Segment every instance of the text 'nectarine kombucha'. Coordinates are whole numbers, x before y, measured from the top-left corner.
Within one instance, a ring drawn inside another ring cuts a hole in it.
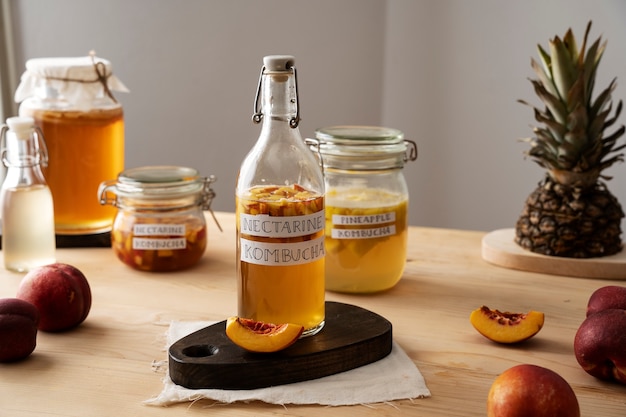
[[[121,107],[109,109],[95,110],[90,112],[45,110],[26,110],[43,132],[48,149],[49,163],[43,172],[53,196],[55,221],[56,234],[90,234],[110,231],[115,213],[115,207],[100,205],[96,192],[101,182],[117,176],[124,168],[124,128],[123,111]]]
[[[267,186],[251,188],[245,195],[237,196],[237,236],[239,316],[269,323],[292,323],[304,325],[304,335],[316,333],[323,325],[325,313],[324,258],[324,197],[296,186]]]

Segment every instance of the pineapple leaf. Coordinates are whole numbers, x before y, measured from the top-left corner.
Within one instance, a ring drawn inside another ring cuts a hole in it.
[[[589,110],[589,117],[594,118],[603,110],[611,98],[611,94],[615,87],[616,79],[615,77],[611,82],[609,86],[598,95]]]
[[[546,73],[545,66],[543,67],[533,59],[531,57],[531,66],[534,71],[539,79],[540,82],[546,89],[551,95],[558,97],[558,92],[549,74]]]
[[[601,161],[602,157],[603,146],[601,141],[596,141],[592,143],[591,148],[587,150],[581,158],[581,162],[580,165],[583,171],[587,171],[590,167],[594,167],[599,165],[599,161]]]
[[[545,74],[547,74],[550,79],[552,80],[552,67],[551,58],[550,54],[545,51],[541,45],[537,45],[538,50],[542,63]]]
[[[622,108],[622,101],[620,100],[614,114],[613,118],[610,119],[605,122],[602,128],[602,130],[604,130],[609,127],[610,127],[615,123],[621,112]],[[609,111],[612,106],[613,105],[609,106]]]
[[[587,52],[582,69],[585,79],[585,91],[586,95],[585,100],[586,106],[591,103],[595,77],[597,68],[598,66],[604,50],[606,46],[606,41],[601,47],[600,43],[601,39],[600,38],[594,42]]]
[[[624,162],[624,158],[622,153],[608,160],[604,161],[599,165],[600,169],[600,171],[602,171],[608,168],[614,164],[618,162]]]
[[[626,128],[622,125],[619,129],[609,136],[602,139],[601,141],[603,145],[603,149],[602,156],[603,157],[611,153],[617,152],[622,149],[626,148],[626,144],[621,145],[616,148],[617,139],[619,139],[624,133]]]
[[[557,144],[564,140],[564,136],[567,131],[564,125],[557,122],[538,109],[535,108],[535,119],[546,126],[550,133],[552,138],[555,142]]]
[[[580,49],[580,55],[578,56],[579,64],[580,65],[582,65],[585,59],[585,52],[588,39],[592,23],[593,22],[589,21],[586,28],[585,33],[583,40],[583,43]]]
[[[576,61],[572,61],[571,55],[567,45],[558,37],[550,41],[550,47],[552,59],[552,76],[561,100],[565,100],[568,92],[575,80],[576,80],[578,71],[575,64]]]
[[[574,111],[578,107],[585,107],[585,91],[584,76],[578,76],[569,90],[567,96],[566,102],[570,104],[573,107],[568,108],[568,111]]]
[[[563,38],[563,43],[569,53],[570,61],[575,64],[578,60],[578,53],[579,53],[576,40],[572,31],[571,28],[569,28]],[[584,49],[582,49],[580,53],[584,53]]]
[[[617,107],[613,108],[612,95],[616,87],[616,79],[612,80],[607,87],[594,97],[594,90],[598,67],[608,43],[599,36],[593,43],[589,38],[592,21],[588,21],[582,44],[578,46],[572,30],[568,29],[562,39],[556,36],[549,41],[549,49],[544,49],[541,45],[537,45],[541,63],[531,58],[531,66],[536,75],[536,79],[530,79],[535,93],[543,104],[542,108],[535,107],[522,100],[517,101],[533,108],[535,121],[540,125],[533,128],[534,137],[524,140],[530,145],[526,154],[542,167],[550,171],[550,175],[560,184],[570,184],[573,175],[580,187],[593,186],[603,170],[618,162],[624,162],[626,145],[617,143],[626,131],[624,124],[611,134],[607,134],[607,129],[615,125],[622,110],[622,101],[618,102]],[[553,172],[562,173],[555,176]]]
[[[574,134],[577,137],[573,143],[583,143],[587,141],[587,128],[588,122],[586,109],[583,105],[579,103],[575,109],[568,115],[568,119],[567,128],[570,134]],[[569,137],[566,133],[565,138]]]
[[[591,141],[597,140],[597,138],[601,137],[602,133],[605,129],[607,127],[605,122],[606,116],[607,118],[610,113],[612,105],[611,103],[608,108],[604,111],[597,115],[592,121],[588,129],[588,134]]]
[[[544,103],[550,112],[550,113],[559,123],[566,124],[567,110],[564,105],[562,101],[557,97],[549,93],[543,85],[539,82],[535,80],[531,80],[536,94],[537,94]]]
[[[573,168],[576,164],[579,156],[577,146],[567,141],[564,141],[559,148],[557,154],[557,160],[561,169],[565,170],[569,170]]]

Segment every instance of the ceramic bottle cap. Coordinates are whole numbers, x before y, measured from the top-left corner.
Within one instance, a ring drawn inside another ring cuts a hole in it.
[[[290,55],[271,55],[263,57],[263,63],[267,71],[286,71],[290,70],[295,64],[295,57]]]

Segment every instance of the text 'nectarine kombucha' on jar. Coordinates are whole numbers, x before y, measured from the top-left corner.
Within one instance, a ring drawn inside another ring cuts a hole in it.
[[[55,230],[57,235],[90,235],[110,232],[115,211],[113,207],[100,206],[96,193],[101,182],[117,176],[124,168],[124,118],[122,106],[114,97],[110,91],[127,91],[126,87],[113,75],[111,65],[109,61],[91,55],[86,57],[70,58],[40,58],[28,60],[21,83],[16,92],[16,101],[21,102],[20,115],[33,117],[46,138],[50,162],[43,172],[53,196],[55,217]]]
[[[298,130],[299,114],[296,75],[293,56],[266,56],[263,61],[255,105],[254,123],[262,123],[262,130],[256,143],[242,163],[236,188],[238,316],[245,318],[275,324],[288,323],[298,324],[304,327],[303,337],[313,335],[323,328],[325,317],[324,259],[324,182],[319,162],[307,147]]]
[[[310,142],[311,149],[320,156],[323,163],[326,191],[325,242],[326,256],[325,277],[327,290],[354,293],[368,293],[382,291],[393,287],[401,279],[405,266],[408,235],[408,192],[402,169],[406,160],[414,160],[417,156],[417,148],[413,142],[404,140],[402,132],[394,129],[366,126],[335,126],[316,130],[316,139]]]

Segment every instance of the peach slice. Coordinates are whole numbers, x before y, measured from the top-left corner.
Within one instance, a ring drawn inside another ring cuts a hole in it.
[[[544,313],[535,311],[530,311],[527,313],[520,313],[502,312],[498,310],[492,310],[485,306],[481,307],[473,311],[470,316],[470,322],[478,332],[487,338],[495,342],[509,344],[520,342],[529,339],[539,332],[544,323]]]
[[[226,334],[233,343],[249,351],[266,353],[279,351],[288,347],[295,343],[302,334],[304,327],[301,325],[289,323],[279,324],[266,323],[238,317],[229,317],[226,322]]]

